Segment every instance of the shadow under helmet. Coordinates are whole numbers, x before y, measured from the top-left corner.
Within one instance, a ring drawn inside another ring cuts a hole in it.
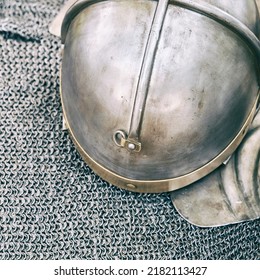
[[[178,0],[174,1],[130,0],[93,1],[82,0],[75,3],[68,11],[63,22],[61,34],[64,47],[61,76],[61,93],[64,117],[72,137],[80,153],[92,169],[107,181],[122,188],[139,192],[158,192],[171,191],[187,185],[205,176],[222,164],[236,149],[245,135],[254,117],[258,102],[259,92],[259,66],[260,62],[259,17],[255,1],[241,0]]]

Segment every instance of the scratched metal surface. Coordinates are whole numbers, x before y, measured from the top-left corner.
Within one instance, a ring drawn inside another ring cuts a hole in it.
[[[222,166],[212,173],[199,181],[181,190],[176,191],[171,194],[174,205],[181,215],[194,224],[201,226],[214,226],[239,222],[256,219],[260,218],[260,167],[259,163],[260,139],[260,113],[258,113],[255,118],[247,135],[238,149],[226,165]]]
[[[166,0],[159,1],[158,6],[156,1],[137,1],[133,2],[117,1],[101,2],[81,10],[79,6],[90,2],[85,0],[79,2],[67,15],[62,30],[62,41],[65,42],[62,66],[61,84],[62,100],[66,121],[76,143],[87,162],[101,177],[118,186],[139,192],[159,192],[175,190],[199,179],[218,167],[234,150],[244,134],[248,117],[255,106],[258,95],[258,85],[255,62],[260,54],[260,45],[252,32],[258,33],[257,16],[255,2],[236,1],[237,7],[233,10],[232,2],[228,5],[219,0],[211,1],[238,17],[249,28],[244,28],[225,13],[219,14],[219,20],[228,21],[237,31],[233,32],[224,24],[219,24],[211,18],[217,16],[219,11],[202,0],[204,12],[210,11],[208,16],[202,16],[197,2],[183,0],[170,2]],[[125,141],[118,143],[112,139],[117,132],[123,132]],[[245,30],[244,37],[248,38],[248,49],[237,34]],[[134,151],[127,148],[130,144],[134,146]],[[77,11],[78,15],[72,20],[73,16]]]
[[[0,50],[1,54],[0,67],[0,191],[0,259],[7,259],[192,259],[259,259],[260,227],[259,219],[238,224],[215,228],[198,228],[185,221],[176,211],[168,194],[137,194],[121,190],[107,183],[94,174],[81,158],[73,145],[67,132],[62,130],[62,115],[59,94],[60,39],[48,33],[48,26],[65,1],[22,1],[7,0],[0,3]]]
[[[260,165],[259,161],[260,147],[259,145],[260,141],[260,113],[259,109],[245,138],[237,150],[226,164],[222,166],[204,178],[185,188],[176,192],[172,192],[171,196],[174,205],[180,214],[192,223],[201,226],[216,226],[246,221],[260,218]]]

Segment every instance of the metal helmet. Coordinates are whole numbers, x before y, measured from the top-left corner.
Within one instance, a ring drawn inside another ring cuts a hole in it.
[[[259,70],[260,64],[259,17],[255,1],[239,0],[157,0],[109,0],[80,0],[71,7],[64,18],[61,34],[64,47],[61,75],[61,92],[64,117],[72,137],[82,156],[94,171],[109,182],[122,188],[140,192],[161,192],[175,190],[191,183],[205,176],[222,164],[236,149],[244,137],[254,117],[259,97]]]

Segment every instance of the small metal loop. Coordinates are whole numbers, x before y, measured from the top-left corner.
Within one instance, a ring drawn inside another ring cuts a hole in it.
[[[65,119],[63,113],[62,116],[62,129],[63,131],[68,130],[68,127]]]
[[[121,130],[118,130],[114,133],[113,138],[113,139],[115,143],[118,147],[123,147],[125,146],[125,142],[126,138],[127,137],[125,132]]]
[[[115,143],[118,147],[126,148],[128,151],[133,152],[140,152],[141,148],[141,143],[136,141],[137,140],[129,139],[127,138],[127,134],[122,130],[118,130],[114,133],[113,138],[113,139]]]

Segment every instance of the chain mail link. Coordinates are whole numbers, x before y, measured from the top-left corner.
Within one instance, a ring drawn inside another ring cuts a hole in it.
[[[260,220],[217,228],[203,229],[191,225],[182,219],[175,210],[168,194],[137,194],[121,190],[107,183],[94,174],[78,154],[67,132],[62,130],[62,114],[59,93],[59,71],[61,44],[59,39],[48,33],[48,25],[64,2],[60,0],[47,1],[43,0],[20,1],[8,0],[0,3],[0,48],[1,54],[0,77],[0,249],[0,259],[259,259],[260,229]]]

